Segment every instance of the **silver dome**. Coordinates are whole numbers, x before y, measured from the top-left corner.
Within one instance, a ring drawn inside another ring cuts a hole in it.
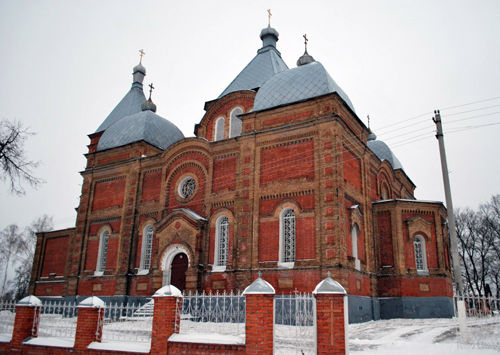
[[[346,93],[338,86],[325,69],[321,63],[316,61],[311,63],[277,73],[264,83],[257,94],[254,103],[254,111],[256,111],[288,104],[301,101],[326,94],[336,92],[347,104],[354,113],[354,107]]]
[[[103,134],[99,141],[97,150],[100,151],[113,148],[140,141],[144,141],[164,150],[172,144],[184,138],[183,133],[172,123],[149,110],[146,110],[121,119],[109,127]]]

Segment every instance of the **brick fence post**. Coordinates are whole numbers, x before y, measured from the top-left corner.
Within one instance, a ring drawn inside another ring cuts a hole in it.
[[[331,278],[329,272],[327,278],[319,283],[313,293],[316,297],[317,319],[317,355],[343,355],[348,354],[348,325],[347,302],[347,295],[345,289],[336,281]]]
[[[11,342],[11,344],[21,345],[24,340],[31,337],[36,337],[38,333],[39,320],[42,303],[36,296],[27,296],[17,303],[14,327]]]
[[[95,341],[101,342],[105,307],[104,301],[97,297],[93,296],[85,299],[79,303],[78,308],[77,326],[76,331],[74,347],[77,350],[86,350],[89,345]]]
[[[275,290],[269,283],[262,279],[259,271],[259,276],[251,285],[247,287],[243,293],[246,297],[246,321],[245,328],[246,354],[257,355],[268,354],[272,354],[274,342],[273,336],[274,324],[274,298]]]
[[[153,325],[152,329],[151,348],[150,354],[161,354],[165,355],[168,354],[168,340],[173,333],[178,333],[180,318],[176,316],[177,310],[177,303],[180,302],[179,307],[182,303],[182,294],[179,289],[172,285],[167,285],[156,291],[153,296],[154,302]]]

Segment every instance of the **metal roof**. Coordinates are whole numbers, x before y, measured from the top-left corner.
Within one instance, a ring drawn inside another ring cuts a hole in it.
[[[98,128],[95,132],[99,132],[105,130],[119,120],[123,118],[137,113],[142,112],[141,104],[147,100],[142,89],[142,84],[140,88],[134,85],[129,91]]]
[[[259,52],[242,71],[238,75],[224,91],[220,94],[219,98],[220,98],[232,92],[243,90],[250,90],[260,88],[264,83],[268,79],[275,74],[288,69],[288,67],[281,57],[280,53],[276,48],[276,43],[278,39],[278,32],[272,28],[268,27],[269,28],[263,29],[260,36],[263,41],[263,47],[257,51]]]
[[[384,141],[376,140],[372,140],[368,139],[367,145],[375,154],[380,160],[386,160],[392,165],[393,169],[400,169],[404,170],[402,165],[398,159]]]
[[[184,138],[183,134],[174,124],[151,111],[146,110],[121,119],[106,129],[98,143],[98,151],[113,148],[140,141],[145,141],[161,149],[165,149],[172,144]]]
[[[256,95],[254,103],[254,111],[275,107],[300,101],[330,93],[337,92],[350,108],[355,112],[354,107],[346,93],[341,89],[331,77],[320,62],[317,61],[288,70],[279,72],[264,83]]]

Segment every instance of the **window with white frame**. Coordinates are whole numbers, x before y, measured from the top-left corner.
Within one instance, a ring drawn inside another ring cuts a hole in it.
[[[237,107],[231,111],[230,118],[230,133],[229,138],[235,137],[241,135],[242,127],[242,122],[240,118],[238,116],[242,114],[243,112],[241,108]]]
[[[218,218],[216,225],[215,261],[215,266],[220,267],[226,267],[228,259],[229,235],[229,220],[227,216],[223,216]]]
[[[414,237],[414,244],[415,262],[416,268],[418,273],[425,273],[428,271],[427,268],[426,251],[425,242],[424,238],[420,235],[418,235]]]
[[[110,235],[108,230],[103,230],[105,231],[101,232],[99,243],[98,257],[97,260],[96,270],[95,274],[98,275],[102,275],[105,270],[106,266],[107,257],[109,240]]]
[[[144,229],[142,238],[141,259],[140,264],[139,273],[147,273],[151,266],[152,252],[153,244],[154,230],[152,225],[148,225]]]
[[[296,252],[296,242],[295,211],[291,208],[287,208],[281,212],[280,219],[280,266],[285,267],[293,267],[293,263],[295,262]]]
[[[215,141],[221,140],[224,139],[224,129],[225,121],[223,117],[221,117],[216,120],[215,131]]]
[[[352,255],[354,259],[355,263],[355,268],[356,270],[360,270],[360,261],[358,257],[358,228],[357,224],[355,224],[352,229],[351,235],[352,239]]]

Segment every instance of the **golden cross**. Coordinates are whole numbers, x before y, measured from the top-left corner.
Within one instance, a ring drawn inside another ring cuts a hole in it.
[[[270,27],[270,23],[272,15],[272,14],[270,9],[267,10],[268,14],[268,24]]]
[[[140,61],[142,64],[142,59],[145,54],[145,53],[142,48],[140,51],[139,49],[140,55]]]

